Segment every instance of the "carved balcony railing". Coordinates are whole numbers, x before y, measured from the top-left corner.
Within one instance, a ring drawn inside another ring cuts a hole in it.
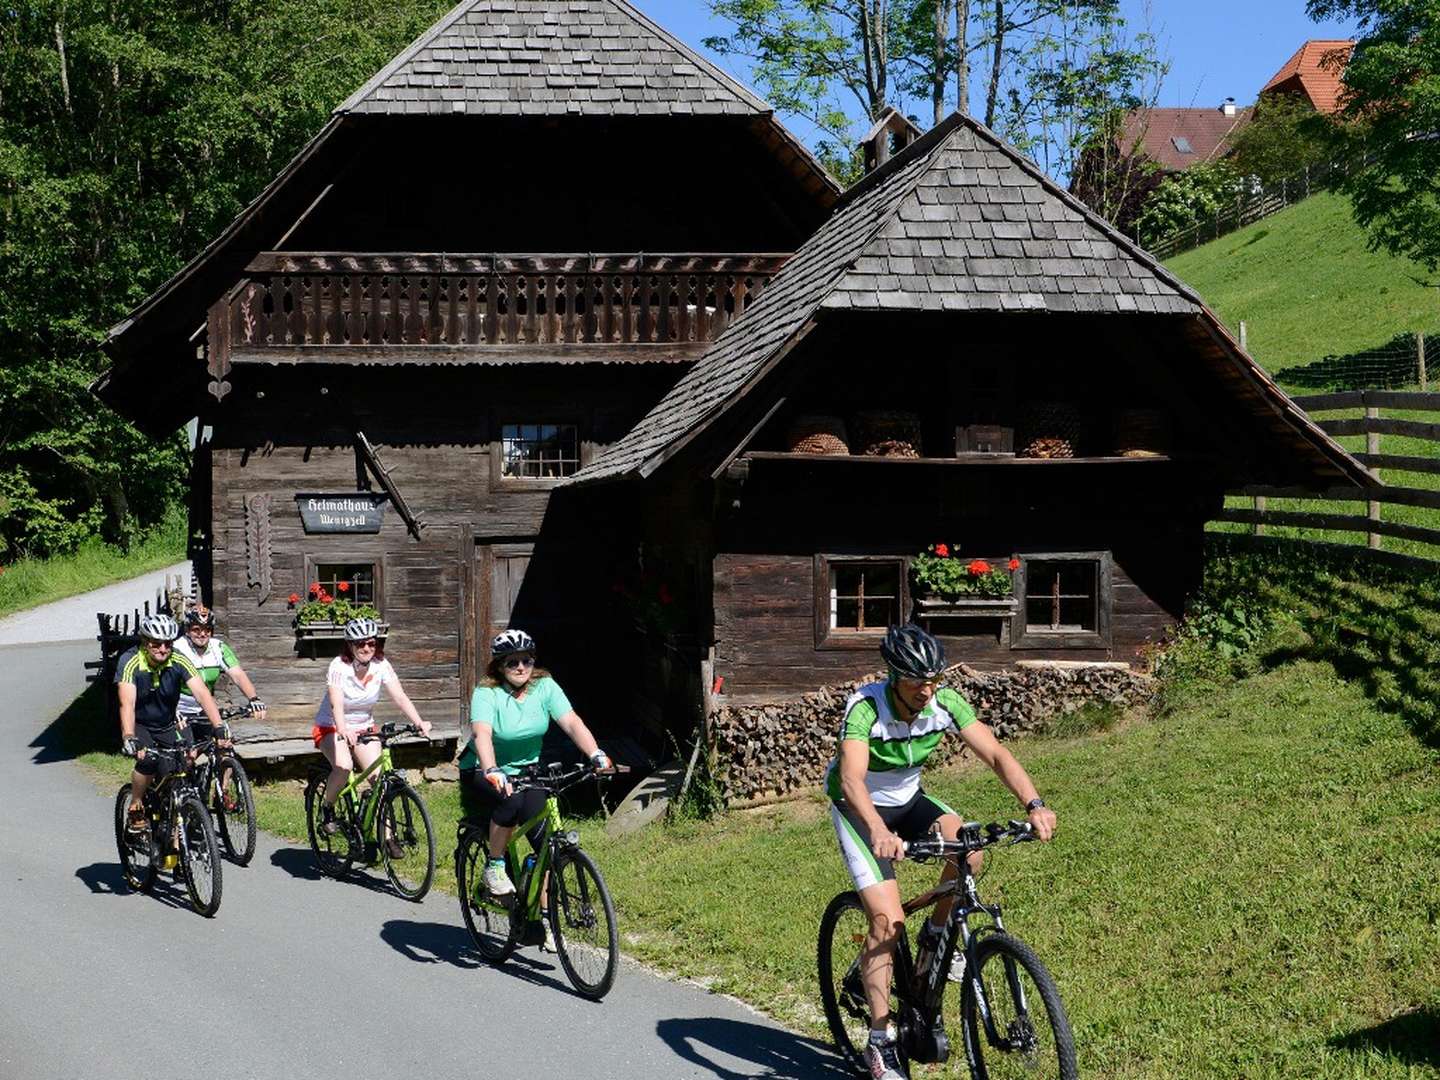
[[[261,253],[246,268],[247,278],[216,305],[211,314],[210,330],[224,332],[233,351],[307,347],[586,345],[635,346],[701,346],[715,339],[761,292],[786,259],[783,254],[536,254],[532,255],[296,253]]]

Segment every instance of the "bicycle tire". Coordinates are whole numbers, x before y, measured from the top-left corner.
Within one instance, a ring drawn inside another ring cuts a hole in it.
[[[145,833],[143,842],[134,841],[128,832],[127,823],[128,808],[132,785],[128,783],[121,786],[117,795],[114,818],[115,834],[122,872],[126,884],[134,891],[148,893],[152,891],[158,871],[154,850],[153,827]]]
[[[321,817],[324,796],[328,779],[328,771],[316,771],[311,773],[306,785],[305,800],[308,838],[312,852],[315,856],[318,868],[323,875],[338,879],[347,876],[354,861],[354,850],[349,838],[346,823],[342,820],[340,829],[333,835],[325,833],[321,826]],[[343,816],[343,808],[336,805],[337,819]]]
[[[613,988],[618,968],[618,933],[612,897],[594,860],[579,847],[556,847],[550,874],[548,902],[550,924],[561,965],[576,991],[586,998],[599,1001]],[[573,872],[574,881],[567,880],[567,872]]]
[[[519,942],[521,924],[512,916],[513,900],[508,906],[484,890],[482,882],[484,867],[488,852],[485,830],[474,827],[463,832],[457,848],[457,888],[464,924],[481,956],[492,964],[501,964],[512,955]]]
[[[256,815],[252,789],[246,771],[237,757],[224,757],[215,767],[215,816],[220,826],[221,838],[232,861],[242,867],[248,865],[255,853],[257,836]],[[234,809],[226,809],[227,794]],[[233,785],[233,790],[227,791],[227,785]]]
[[[377,828],[381,856],[387,875],[396,891],[404,898],[418,902],[427,894],[433,882],[436,858],[434,834],[427,808],[417,792],[404,780],[392,780],[388,785],[381,808]],[[398,840],[404,853],[401,857],[390,852],[390,839]]]
[[[1012,1076],[1050,1075],[1060,1080],[1074,1080],[1078,1075],[1073,1035],[1055,980],[1029,946],[1009,934],[995,933],[984,936],[975,947],[975,973],[967,973],[961,996],[962,1037],[974,1080],[1004,1080]],[[990,1043],[977,1007],[975,978],[983,984],[989,1010],[1001,1037],[1001,1044]],[[1036,1024],[1035,1001],[1044,1006],[1046,1022]],[[1014,988],[1018,984],[1025,1002],[1024,1010],[1017,1004]],[[1027,980],[1034,993],[1025,988]]]
[[[822,916],[817,947],[817,963],[822,1006],[834,1043],[851,1067],[863,1075],[871,1075],[863,1056],[870,1024],[869,1011],[859,979],[860,951],[869,929],[869,920],[856,891],[847,891],[834,897]],[[898,1020],[903,1014],[904,1006],[896,991],[892,966],[891,1016]],[[903,1037],[899,1048],[902,1065],[909,1069]]]
[[[186,795],[180,800],[176,810],[177,831],[179,835],[179,858],[186,887],[193,908],[204,917],[213,917],[219,910],[223,892],[223,875],[219,846],[210,814],[198,796]]]

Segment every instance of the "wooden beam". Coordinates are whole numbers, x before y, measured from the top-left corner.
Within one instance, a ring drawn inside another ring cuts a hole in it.
[[[410,533],[417,541],[421,539],[421,529],[425,526],[412,512],[381,461],[376,451],[363,432],[357,430],[353,433],[357,448],[364,457],[372,472],[405,522]]]
[[[250,347],[231,352],[231,364],[284,366],[305,365],[388,365],[421,364],[473,366],[496,366],[526,364],[673,364],[694,362],[709,346],[710,342],[672,342],[668,343],[592,344],[553,344],[383,345],[335,345]]]

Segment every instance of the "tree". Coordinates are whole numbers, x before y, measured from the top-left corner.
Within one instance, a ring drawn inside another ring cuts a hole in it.
[[[12,0],[0,25],[0,555],[62,551],[96,532],[117,540],[161,518],[184,489],[186,448],[179,434],[157,446],[94,401],[86,388],[106,363],[98,348],[108,329],[228,223],[323,123],[329,110],[443,11],[446,0],[227,0],[205,5],[178,5],[154,0]]]
[[[1330,158],[1330,142],[1324,130],[1329,123],[1303,100],[1287,93],[1264,96],[1256,106],[1251,120],[1240,128],[1230,141],[1230,159],[1240,173],[1256,177],[1268,188]]]
[[[1415,260],[1433,274],[1440,265],[1440,0],[1308,0],[1307,10],[1313,19],[1352,17],[1358,19],[1360,34],[1343,76],[1342,116],[1350,125],[1337,131],[1332,145],[1356,163],[1342,185],[1352,201],[1357,222],[1369,232],[1372,246]]]
[[[1167,177],[1148,197],[1136,222],[1136,231],[1142,243],[1147,244],[1201,224],[1209,220],[1232,203],[1240,183],[1240,176],[1228,162],[1221,160],[1197,165]]]

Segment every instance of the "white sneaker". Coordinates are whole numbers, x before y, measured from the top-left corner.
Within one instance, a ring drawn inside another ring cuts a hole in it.
[[[512,895],[515,891],[515,887],[509,878],[503,863],[492,863],[487,861],[483,874],[483,883],[485,890],[495,896],[501,896]]]
[[[543,940],[540,947],[543,952],[554,954],[557,952],[555,940],[548,917],[542,915],[541,921],[543,928]]]
[[[966,969],[966,957],[965,952],[957,947],[952,957],[947,976],[949,982],[964,984]]]
[[[897,1043],[893,1040],[882,1043],[868,1042],[863,1055],[866,1067],[872,1080],[909,1080],[900,1062]]]

